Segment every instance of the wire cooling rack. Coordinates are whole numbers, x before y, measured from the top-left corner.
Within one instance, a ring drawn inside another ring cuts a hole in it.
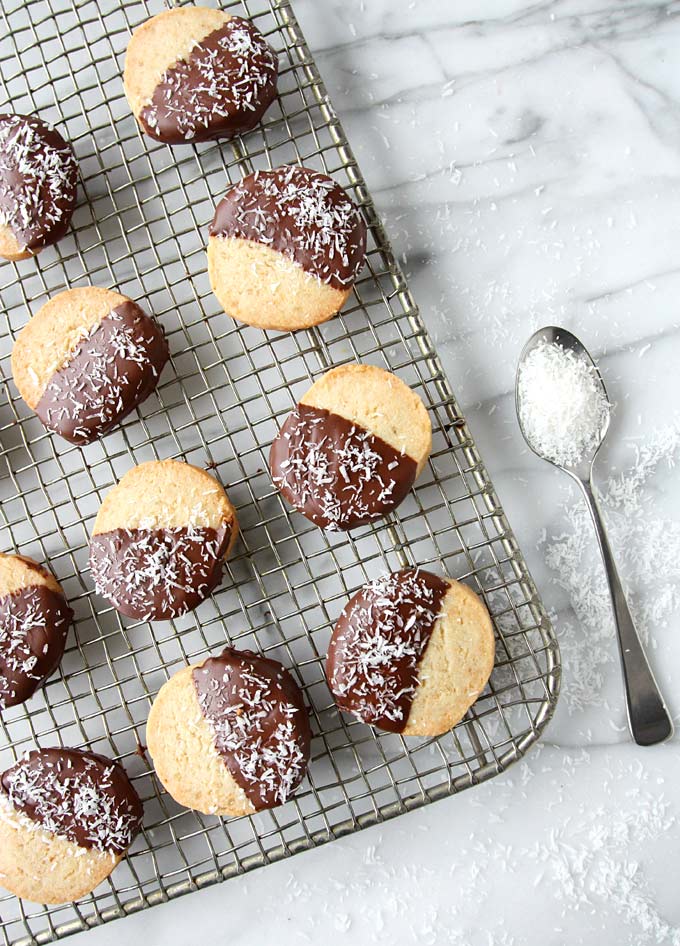
[[[559,650],[530,577],[443,373],[301,32],[287,0],[240,0],[222,6],[253,19],[281,55],[280,96],[260,128],[236,142],[171,148],[141,138],[123,95],[121,73],[129,31],[161,9],[161,0],[2,0],[0,62],[3,111],[35,112],[57,125],[74,144],[81,171],[79,203],[69,235],[36,259],[0,266],[0,547],[50,564],[76,612],[76,622],[61,669],[30,702],[1,714],[0,765],[37,745],[85,746],[123,761],[145,804],[144,829],[127,858],[95,893],[74,905],[46,908],[0,894],[1,943],[42,943],[131,912],[344,835],[478,783],[505,769],[535,741],[554,709],[559,683]],[[322,668],[331,628],[347,599],[362,583],[384,570],[419,563],[464,580],[485,598],[497,630],[497,660],[490,684],[463,721],[443,738],[419,740],[379,733],[336,712]],[[294,670],[311,708],[314,737],[310,775],[294,799],[270,812],[231,821],[180,809],[162,790],[144,753],[145,723],[152,698],[170,674],[229,642],[263,651]],[[252,169],[299,162],[333,175],[361,205],[369,226],[368,261],[342,314],[319,328],[293,334],[266,333],[237,324],[221,312],[207,282],[205,246],[213,209],[228,184]],[[267,474],[267,450],[283,418],[315,377],[331,366],[357,360],[387,367],[413,386],[428,406],[435,433],[431,461],[414,490],[392,518],[346,535],[325,534],[282,503]],[[125,621],[94,592],[88,566],[88,537],[102,496],[135,462],[174,456],[214,470],[237,507],[243,533],[220,589],[190,616],[154,625]],[[80,449],[48,434],[19,398],[11,380],[9,358],[13,339],[32,313],[56,291],[87,283],[116,288],[138,301],[165,326],[173,358],[158,389],[114,435]]]

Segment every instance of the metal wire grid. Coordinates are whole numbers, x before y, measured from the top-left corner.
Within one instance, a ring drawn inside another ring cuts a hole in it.
[[[1,766],[36,744],[86,746],[122,760],[145,803],[145,827],[127,859],[95,893],[72,906],[44,908],[6,896],[0,898],[1,943],[46,942],[322,843],[470,786],[503,770],[534,742],[554,709],[559,683],[559,654],[552,630],[373,207],[366,187],[287,0],[242,0],[221,5],[254,21],[281,55],[280,95],[261,128],[232,144],[206,144],[171,150],[141,138],[124,99],[120,75],[129,31],[161,8],[160,0],[4,0],[0,54],[3,111],[37,112],[60,127],[75,146],[81,171],[80,202],[69,235],[37,259],[0,267],[3,328],[0,332],[0,547],[50,563],[76,612],[76,622],[61,669],[28,704],[2,713]],[[467,582],[486,599],[497,630],[497,664],[486,692],[454,731],[435,740],[409,740],[376,732],[337,713],[325,682],[323,665],[330,629],[348,597],[370,576],[411,563],[429,564]],[[237,820],[212,819],[180,808],[163,792],[142,749],[150,699],[177,668],[219,649],[226,641],[260,650],[294,669],[311,709],[314,737],[310,774],[297,796],[281,809]],[[215,203],[229,184],[255,168],[298,162],[332,174],[362,207],[370,227],[367,264],[343,313],[326,325],[292,335],[266,333],[236,324],[220,311],[207,282],[204,246]],[[424,398],[433,421],[434,444],[430,465],[396,515],[384,522],[340,536],[323,533],[284,505],[267,475],[267,449],[283,418],[310,383],[327,367],[354,360],[376,363],[396,372]],[[88,536],[103,493],[135,462],[174,456],[214,470],[238,509],[243,534],[220,589],[193,614],[168,623],[125,622],[93,592],[87,562]],[[118,288],[153,312],[166,329],[173,356],[157,392],[114,435],[82,449],[46,433],[15,392],[8,363],[12,340],[31,314],[56,290],[89,283]]]

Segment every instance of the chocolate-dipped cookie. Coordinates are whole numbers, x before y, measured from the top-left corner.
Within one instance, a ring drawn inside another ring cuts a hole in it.
[[[326,321],[338,312],[349,295],[364,261],[366,246],[366,227],[358,209],[342,187],[326,175],[303,167],[284,166],[270,171],[258,171],[247,176],[228,190],[216,209],[208,244],[208,266],[212,289],[226,312],[234,318],[259,328],[289,331],[308,327]]]
[[[348,530],[385,516],[401,503],[425,465],[431,448],[431,424],[422,400],[395,375],[374,366],[353,364],[332,369],[315,382],[283,424],[271,447],[270,465],[273,481],[287,501],[313,522],[327,530]]]
[[[37,254],[44,248],[57,242],[66,233],[76,204],[78,168],[72,148],[55,129],[51,128],[35,116],[0,114],[0,256],[10,260],[20,260]]]
[[[233,547],[238,531],[236,513],[220,483],[204,470],[176,460],[149,461],[129,470],[106,496],[96,518],[90,543],[90,567],[97,591],[111,602],[119,612],[137,619],[168,620],[193,609],[215,589],[221,580],[224,561]]]
[[[146,740],[158,777],[168,792],[178,803],[207,814],[239,816],[284,804],[302,781],[309,761],[311,736],[307,712],[300,689],[288,671],[278,662],[247,651],[226,648],[222,654],[181,670],[163,685],[154,702],[148,719]]]
[[[139,830],[143,815],[142,804],[123,767],[101,755],[73,749],[49,748],[30,752],[0,776],[0,884],[18,896],[35,902],[53,904],[73,901],[89,893],[109,875],[125,854]]]
[[[31,560],[20,556],[0,553],[0,710],[23,703],[32,696],[58,666],[62,658],[73,613],[66,601],[61,587],[51,573]]]
[[[161,327],[130,299],[114,291],[93,287],[84,287],[65,291],[55,296],[39,309],[18,335],[12,353],[12,372],[21,396],[46,427],[72,443],[85,444],[109,432],[153,392],[169,355],[168,347]]]
[[[172,145],[219,138],[230,138],[248,131],[257,125],[276,96],[278,58],[261,33],[250,21],[218,10],[196,6],[186,6],[159,13],[134,31],[128,45],[124,74],[125,93],[134,115],[143,131],[152,138]]]
[[[327,678],[338,707],[364,722],[385,730],[406,735],[435,736],[447,731],[461,719],[486,685],[494,664],[494,636],[492,623],[485,605],[467,586],[420,569],[407,568],[381,577],[366,584],[351,598],[334,627],[328,651]]]

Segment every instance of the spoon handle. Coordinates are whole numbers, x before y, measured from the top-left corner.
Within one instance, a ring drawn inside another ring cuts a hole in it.
[[[614,560],[598,504],[590,481],[578,479],[586,500],[595,526],[598,543],[604,562],[614,614],[624,680],[629,726],[635,742],[642,746],[654,745],[668,738],[673,733],[673,725],[650,667],[628,606]]]

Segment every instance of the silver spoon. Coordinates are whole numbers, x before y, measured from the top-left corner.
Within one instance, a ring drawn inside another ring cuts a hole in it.
[[[579,485],[586,500],[595,528],[598,543],[604,563],[616,625],[624,681],[629,727],[636,743],[643,746],[659,743],[672,735],[673,725],[647,660],[624,594],[593,487],[593,463],[609,428],[611,406],[599,369],[580,341],[572,334],[564,329],[550,326],[539,330],[528,341],[521,354],[516,376],[515,395],[517,415],[523,436],[532,452],[568,473]],[[530,441],[523,426],[519,386],[520,371],[529,353],[544,341],[550,343],[557,343],[566,350],[570,349],[578,356],[586,358],[594,368],[607,404],[607,410],[601,427],[599,439],[591,454],[575,465],[562,465],[538,452]]]

